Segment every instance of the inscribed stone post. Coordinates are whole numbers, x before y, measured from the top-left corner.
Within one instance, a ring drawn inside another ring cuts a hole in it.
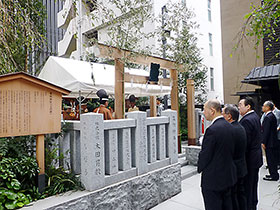
[[[156,150],[157,152],[156,146],[157,148],[156,139],[156,126],[154,125],[152,125],[148,127],[148,162],[151,163],[156,161],[157,157],[157,153]]]
[[[146,112],[136,111],[134,112],[130,112],[127,114],[127,118],[131,118],[136,120],[135,138],[133,139],[132,140],[133,149],[132,153],[133,153],[135,157],[134,158],[135,165],[138,171],[138,175],[144,174],[148,171],[148,167],[147,146],[147,131]]]
[[[81,128],[81,180],[86,189],[92,191],[101,188],[105,185],[104,158],[104,133],[103,114],[91,113],[86,114],[82,114],[81,117],[81,124],[80,122]]]
[[[195,127],[196,137],[196,141],[200,136],[200,127],[201,121],[200,114],[200,110],[199,108],[195,108]]]
[[[80,138],[80,131],[78,130],[73,130],[73,138],[71,138],[71,167],[74,173],[76,174],[80,174],[81,172],[81,155]]]
[[[131,169],[131,133],[131,129],[129,128],[124,128],[126,129],[121,129],[119,132],[118,145],[119,163],[119,169],[124,171],[127,170]]]
[[[167,110],[162,112],[162,116],[166,116],[169,117],[169,123],[167,126],[167,150],[166,152],[168,157],[170,158],[171,164],[179,162],[178,161],[178,150],[177,131],[177,112],[172,110]]]
[[[105,139],[105,174],[110,175],[116,174],[118,171],[118,134],[117,130],[109,130],[105,132],[104,141]]]
[[[166,133],[165,126],[163,123],[162,125],[158,125],[157,133],[156,137],[157,135],[157,158],[158,160],[162,160],[166,158]]]

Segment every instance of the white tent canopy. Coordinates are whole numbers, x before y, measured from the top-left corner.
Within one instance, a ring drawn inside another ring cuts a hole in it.
[[[68,97],[79,97],[79,91],[81,91],[81,95],[85,97],[96,97],[96,91],[102,88],[106,90],[110,95],[114,95],[115,77],[115,67],[111,65],[103,64],[93,63],[58,57],[50,56],[45,64],[38,77],[47,81],[67,89],[71,91]],[[170,86],[157,85],[145,84],[139,84],[131,82],[129,83],[125,82],[125,94],[133,94],[136,96],[161,96],[165,95],[170,94],[171,88]],[[141,69],[131,69],[125,68],[125,72],[134,75],[149,76],[149,72]]]

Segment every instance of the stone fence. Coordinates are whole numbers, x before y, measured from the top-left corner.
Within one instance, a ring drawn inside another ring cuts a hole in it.
[[[162,117],[146,117],[146,112],[131,112],[127,114],[127,119],[109,120],[103,120],[103,114],[89,113],[81,115],[81,121],[67,121],[68,130],[59,141],[60,151],[64,153],[64,157],[63,164],[66,169],[70,169],[76,174],[80,174],[82,182],[86,189],[92,191],[156,170],[173,164],[178,162],[177,129],[177,111],[167,110],[162,112]]]

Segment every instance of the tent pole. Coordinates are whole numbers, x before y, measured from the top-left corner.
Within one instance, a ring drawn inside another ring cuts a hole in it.
[[[81,116],[81,90],[79,90],[79,119]]]

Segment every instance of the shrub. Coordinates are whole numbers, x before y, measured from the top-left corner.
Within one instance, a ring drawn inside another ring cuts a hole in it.
[[[36,162],[35,158],[29,157],[16,158],[12,157],[3,157],[0,163],[0,209],[14,209],[20,207],[22,207],[32,201],[32,197],[36,197],[36,193],[37,191],[34,187],[35,177],[39,170]]]

